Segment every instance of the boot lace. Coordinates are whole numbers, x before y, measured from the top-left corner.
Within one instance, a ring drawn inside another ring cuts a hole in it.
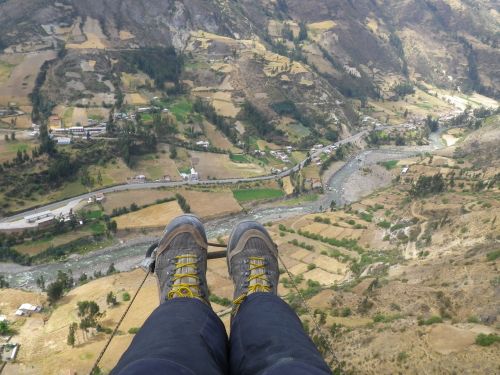
[[[250,294],[258,292],[271,292],[271,287],[266,270],[266,260],[262,257],[250,257],[246,259],[249,264],[248,276],[246,280],[246,284],[248,285],[247,291],[238,297],[232,302],[236,310],[246,298]]]
[[[175,266],[175,272],[172,279],[172,287],[167,296],[168,299],[179,298],[197,298],[203,300],[201,293],[200,282],[200,278],[197,271],[198,268],[197,263],[197,255],[180,255],[175,257],[176,261]]]

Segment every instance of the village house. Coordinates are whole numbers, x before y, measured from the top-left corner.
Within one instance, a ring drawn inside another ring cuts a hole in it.
[[[58,145],[70,145],[71,143],[71,138],[67,137],[59,137],[55,139]]]
[[[270,151],[270,154],[274,157],[286,163],[290,162],[288,155],[281,151],[272,151],[274,150]]]
[[[145,175],[137,175],[129,179],[127,179],[127,182],[133,184],[142,183],[146,183],[146,179],[147,180]]]
[[[190,168],[190,173],[180,173],[181,177],[184,181],[197,181],[199,178],[199,174],[194,168]]]
[[[210,144],[208,141],[199,141],[195,143],[197,144],[196,145],[201,147],[208,148]]]
[[[35,313],[39,313],[42,309],[42,307],[37,305],[33,305],[29,303],[23,303],[17,310],[14,315],[21,316],[31,316],[31,314]]]
[[[102,202],[105,200],[105,196],[103,193],[100,193],[93,195],[89,197],[87,202],[90,203],[97,203]]]

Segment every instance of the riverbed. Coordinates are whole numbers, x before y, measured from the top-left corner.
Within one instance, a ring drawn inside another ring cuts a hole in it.
[[[255,220],[262,223],[318,212],[328,208],[333,199],[339,207],[351,203],[360,198],[359,194],[366,195],[371,194],[370,188],[357,194],[348,194],[349,179],[359,171],[382,161],[403,159],[427,152],[431,152],[444,147],[440,135],[442,131],[430,134],[430,144],[426,146],[394,147],[389,147],[372,150],[365,150],[351,159],[328,179],[325,192],[318,201],[310,202],[303,202],[299,207],[258,207],[248,212],[243,212],[226,217],[208,221],[205,225],[208,238],[215,238],[229,234],[232,228],[241,220]],[[156,242],[156,238],[148,236],[139,236],[138,238],[84,255],[73,255],[65,261],[45,264],[31,267],[5,263],[0,263],[0,273],[5,276],[12,288],[37,289],[36,280],[42,275],[47,282],[54,280],[59,270],[67,272],[71,270],[74,278],[78,279],[83,272],[91,276],[97,271],[106,272],[110,264],[114,263],[116,269],[120,271],[127,271],[138,267],[147,249],[152,243]],[[381,184],[372,184],[371,189],[382,188]],[[385,185],[390,185],[390,179]]]

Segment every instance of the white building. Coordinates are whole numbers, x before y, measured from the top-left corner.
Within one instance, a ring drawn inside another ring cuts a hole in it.
[[[30,215],[24,217],[25,221],[29,223],[34,223],[42,219],[49,218],[47,217],[54,218],[54,214],[50,211],[45,211],[43,212],[42,212]]]
[[[57,144],[60,145],[67,145],[71,144],[71,138],[67,137],[58,137],[60,138],[56,138]]]
[[[190,175],[190,179],[193,180],[197,180],[199,179],[199,175],[194,168],[191,168]]]
[[[201,147],[208,148],[210,144],[208,141],[199,141],[195,143],[197,144],[196,145]]]
[[[41,311],[41,306],[29,304],[30,303],[24,303],[18,308],[15,314],[15,315],[19,316],[30,315],[33,313],[37,313]]]

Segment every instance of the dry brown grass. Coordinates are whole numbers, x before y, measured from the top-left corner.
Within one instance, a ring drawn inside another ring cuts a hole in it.
[[[148,99],[146,98],[142,95],[138,93],[127,93],[125,97],[125,103],[127,103],[133,105],[145,105],[149,103]]]
[[[88,121],[88,114],[86,109],[84,108],[75,107],[73,110],[72,114],[72,118],[71,125],[77,126],[77,124],[80,124],[80,126],[87,125]]]
[[[208,122],[204,122],[205,133],[208,139],[214,147],[232,151],[230,152],[242,152],[237,148],[212,124]]]
[[[182,214],[183,212],[176,201],[174,201],[156,205],[120,216],[115,219],[119,229],[155,228],[164,226],[174,218]]]
[[[200,174],[200,178],[205,179],[209,177],[214,178],[223,178],[248,177],[262,175],[266,173],[265,169],[257,165],[248,163],[234,163],[229,159],[229,155],[224,154],[220,154],[197,152],[191,152],[191,159],[196,169]]]
[[[73,49],[106,49],[109,45],[106,37],[102,31],[98,20],[88,17],[87,16],[85,23],[83,27],[83,32],[86,38],[86,41],[82,43],[70,43],[66,45],[66,48]]]
[[[142,206],[154,203],[158,200],[168,198],[173,196],[174,192],[157,189],[146,189],[144,190],[135,190],[125,191],[108,194],[106,195],[106,199],[103,204],[103,207],[106,213],[111,213],[113,209],[124,207],[129,207],[133,202],[139,206]]]
[[[36,241],[32,243],[27,243],[15,246],[14,249],[22,254],[24,254],[32,256],[40,253],[46,250],[50,247],[54,247],[63,245],[83,237],[87,237],[93,234],[90,230],[77,230],[57,236],[47,241],[46,240]]]
[[[45,61],[54,58],[56,54],[54,51],[45,51],[27,54],[19,54],[8,59],[16,59],[16,65],[10,73],[9,77],[0,86],[0,105],[5,105],[11,102],[15,102],[20,105],[31,105],[28,95],[33,91],[34,84],[40,68]]]
[[[191,190],[184,190],[181,194],[185,197],[191,207],[193,213],[205,219],[232,214],[233,213],[241,212],[241,207],[235,199],[232,192],[230,190],[217,192],[203,192]]]
[[[294,188],[291,182],[289,175],[282,180],[283,182],[283,189],[287,195],[289,195],[293,194]]]

